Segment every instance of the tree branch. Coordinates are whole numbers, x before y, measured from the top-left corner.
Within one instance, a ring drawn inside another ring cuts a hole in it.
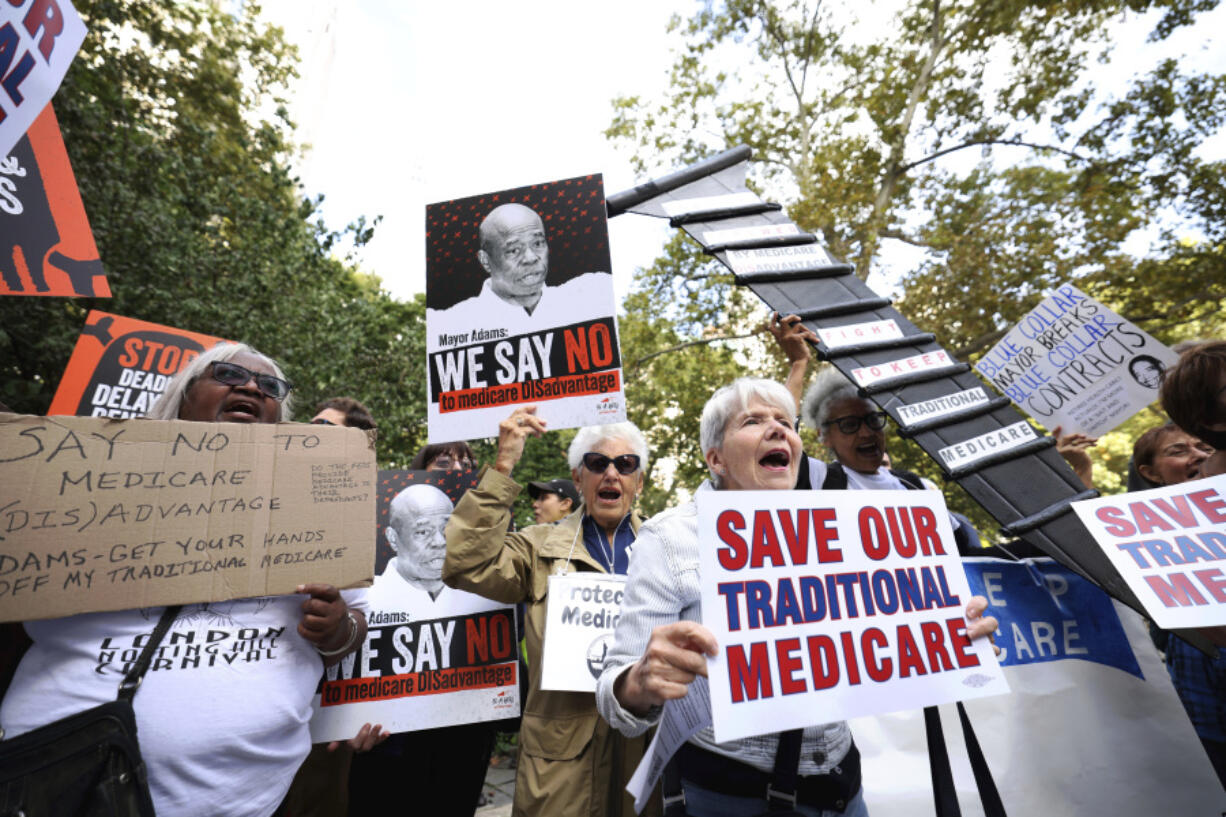
[[[918,247],[927,249],[931,249],[931,245],[906,234],[900,230],[887,228],[880,231],[880,235],[885,238],[889,238],[901,241],[907,244]]]
[[[900,174],[905,173],[916,167],[957,151],[971,147],[995,144],[1011,146],[1018,146],[1038,150],[1047,150],[1059,153],[1081,162],[1089,163],[1092,159],[1058,146],[1029,142],[1018,139],[997,139],[988,138],[982,139],[970,140],[964,143],[944,149],[903,166],[899,170]]]
[[[745,334],[730,336],[722,336],[688,341],[654,352],[640,358],[631,364],[631,370],[637,370],[645,363],[659,356],[694,346],[707,344],[715,342],[736,340],[754,337],[759,332],[751,332]]]

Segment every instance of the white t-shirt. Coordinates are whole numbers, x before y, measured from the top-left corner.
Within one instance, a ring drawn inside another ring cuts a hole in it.
[[[848,490],[908,490],[906,485],[882,466],[873,474],[864,474],[846,466],[842,466],[848,481]],[[810,483],[813,489],[820,490],[826,478],[828,466],[825,462],[808,456]],[[960,520],[951,514],[950,516],[951,528],[956,531],[962,524]],[[925,488],[929,490],[938,490],[925,480]]]
[[[307,724],[311,714],[311,701],[324,666],[314,647],[297,633],[304,596],[291,595],[185,606],[162,642],[134,699],[139,745],[148,770],[153,803],[158,817],[199,817],[222,814],[232,817],[266,817],[276,811],[310,746]],[[22,660],[0,710],[0,723],[9,738],[116,698],[127,663],[134,662],[165,608],[160,607],[81,615],[25,623],[33,644]],[[343,591],[349,606],[366,611],[365,591]]]

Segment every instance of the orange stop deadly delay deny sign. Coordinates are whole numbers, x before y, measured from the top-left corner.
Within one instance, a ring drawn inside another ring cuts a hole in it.
[[[83,297],[110,297],[111,293],[52,107],[47,105],[9,155],[0,160],[0,295],[33,295]]]

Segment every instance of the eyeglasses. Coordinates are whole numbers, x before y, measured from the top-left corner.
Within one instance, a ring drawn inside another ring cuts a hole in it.
[[[583,455],[582,461],[584,466],[593,473],[602,474],[606,471],[609,465],[613,464],[617,472],[622,475],[630,475],[639,469],[640,463],[640,456],[631,454],[625,454],[612,458],[592,451]]]
[[[259,390],[263,395],[278,401],[283,400],[289,393],[293,387],[289,381],[267,374],[257,373],[237,364],[219,361],[211,363],[211,376],[215,381],[230,386],[239,386],[247,383],[254,379]]]
[[[426,470],[450,470],[457,465],[464,470],[470,470],[475,467],[475,463],[470,458],[455,458],[449,454],[441,454],[430,461]]]
[[[311,420],[309,424],[330,425],[337,425],[330,420],[320,417],[318,417]]]
[[[821,425],[825,426],[836,425],[839,431],[848,435],[857,433],[863,423],[871,430],[876,431],[882,430],[888,422],[888,415],[881,411],[874,411],[861,416],[849,415],[826,421]]]

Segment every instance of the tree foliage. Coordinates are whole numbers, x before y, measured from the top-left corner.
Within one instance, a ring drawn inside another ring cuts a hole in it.
[[[650,176],[740,143],[754,148],[753,182],[866,280],[902,248],[922,259],[903,275],[890,275],[902,291],[900,309],[958,356],[975,360],[1056,284],[1072,281],[1166,341],[1221,332],[1226,286],[1226,167],[1203,150],[1226,119],[1226,77],[1194,73],[1182,60],[1168,59],[1129,79],[1123,92],[1108,93],[1095,82],[1127,72],[1134,54],[1112,62],[1113,35],[1122,19],[1142,15],[1152,26],[1149,42],[1160,42],[1216,6],[1216,0],[1099,0],[1043,3],[909,0],[898,11],[799,0],[706,2],[690,19],[671,22],[680,39],[667,88],[656,95],[618,98],[608,136],[633,149],[637,171]],[[641,274],[626,309],[644,310],[631,319],[657,328],[652,352],[746,325],[752,311],[727,279],[675,246]],[[656,406],[639,406],[658,438],[689,435],[688,418],[675,419]],[[913,446],[899,441],[891,448],[899,464],[930,475],[936,467]],[[724,363],[713,356],[694,367],[713,373],[699,390],[708,395]],[[627,360],[641,354],[638,335],[627,333]],[[660,395],[639,394],[664,406],[677,399],[659,385]],[[965,496],[951,499],[986,524]],[[652,363],[673,373],[666,354]]]
[[[323,398],[347,393],[369,404],[380,425],[380,465],[403,468],[424,440],[424,306],[421,298],[399,303],[334,249],[348,233],[360,246],[374,227],[361,220],[338,233],[326,228],[317,216],[318,200],[306,199],[291,171],[293,128],[284,109],[285,82],[295,73],[296,56],[277,29],[259,23],[252,8],[233,14],[214,1],[163,3],[152,0],[76,0],[90,32],[53,103],[114,297],[108,300],[0,298],[0,399],[20,412],[44,413],[89,309],[94,308],[250,343],[281,361],[295,386],[302,414]]]

